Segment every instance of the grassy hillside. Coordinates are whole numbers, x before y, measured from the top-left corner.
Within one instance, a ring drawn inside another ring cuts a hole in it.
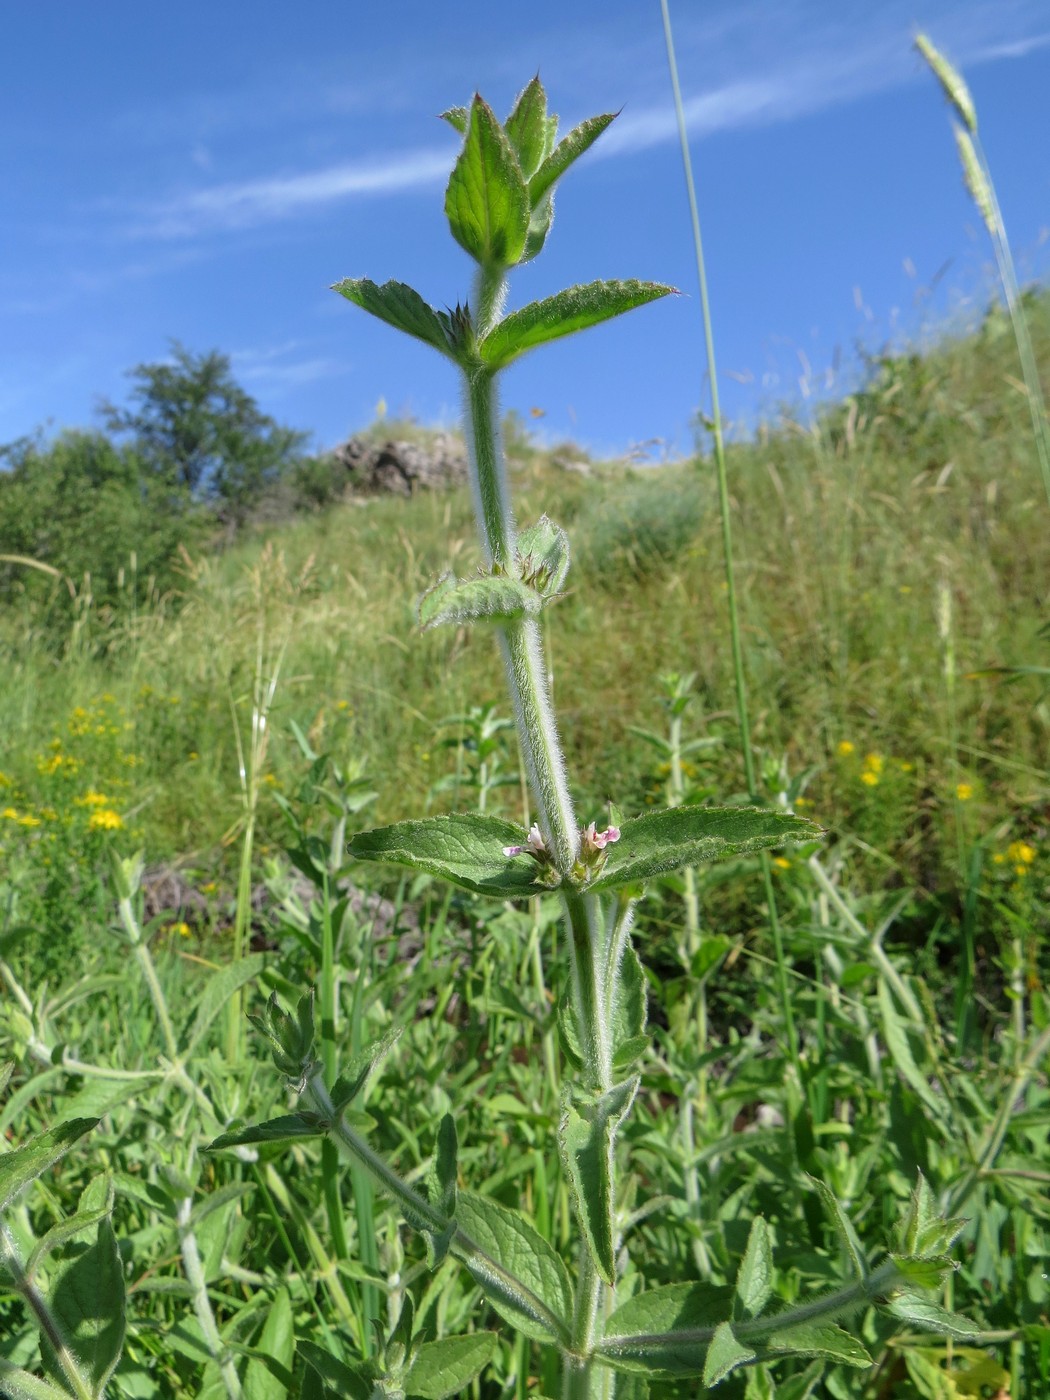
[[[974,339],[876,363],[869,386],[807,426],[786,418],[729,451],[735,538],[755,736],[771,793],[793,783],[804,807],[830,828],[870,885],[958,892],[975,843],[992,856],[1018,840],[1045,842],[1048,713],[1039,676],[1008,683],[988,668],[1045,662],[1048,572],[1045,515],[1011,338],[997,312]],[[418,596],[447,565],[467,574],[477,556],[466,492],[356,501],[242,538],[225,551],[187,554],[179,595],[137,601],[129,583],[117,608],[96,611],[87,600],[57,637],[40,596],[5,610],[0,626],[7,679],[0,702],[0,760],[10,809],[43,825],[4,824],[4,844],[25,856],[92,791],[111,797],[128,841],[142,842],[151,859],[186,861],[218,878],[242,810],[238,749],[249,737],[253,696],[263,687],[271,711],[261,772],[261,850],[277,848],[284,824],[267,790],[292,791],[304,770],[291,723],[373,785],[380,819],[457,805],[456,716],[479,704],[505,708],[492,640],[480,629],[419,634],[413,615]],[[543,452],[518,437],[513,466],[524,520],[546,511],[569,531],[575,557],[564,600],[550,613],[547,638],[572,772],[583,775],[582,807],[595,815],[608,799],[636,812],[660,789],[657,751],[631,731],[666,727],[661,676],[695,672],[689,734],[724,740],[701,754],[692,776],[697,790],[725,799],[743,788],[733,725],[723,566],[711,464],[703,460],[655,468],[592,463],[586,473],[561,467],[580,451]],[[518,784],[498,788],[492,800],[519,812],[523,798]],[[1050,361],[1046,300],[1035,323],[1043,363]],[[79,769],[54,765],[59,752],[76,758]]]
[[[24,587],[0,618],[0,1058],[15,1068],[0,1110],[0,1134],[20,1145],[57,1123],[83,1137],[45,1187],[11,1209],[13,1249],[37,1262],[74,1230],[68,1218],[106,1196],[118,1245],[81,1247],[85,1227],[44,1269],[53,1298],[81,1274],[127,1290],[128,1335],[109,1393],[127,1397],[295,1394],[307,1355],[359,1363],[410,1296],[421,1326],[502,1328],[471,1278],[450,1261],[427,1273],[421,1242],[328,1139],[272,1144],[241,1157],[205,1148],[231,1126],[287,1114],[290,1095],[242,1012],[314,991],[327,1079],[380,1036],[387,1060],[352,1115],[373,1148],[414,1184],[426,1176],[442,1115],[456,1111],[460,1187],[527,1214],[564,1258],[575,1249],[568,1178],[554,1143],[566,1117],[556,995],[568,975],[556,895],[514,905],[344,862],[343,841],[356,825],[476,805],[521,817],[525,798],[493,642],[483,629],[417,631],[415,601],[444,567],[466,576],[477,558],[468,499],[454,493],[354,501],[182,554],[177,588],[163,594],[112,568],[116,601],[94,603],[89,582]],[[753,857],[651,881],[634,929],[649,985],[649,1037],[627,1142],[632,1160],[617,1218],[629,1239],[619,1297],[673,1282],[739,1290],[757,1213],[769,1256],[761,1286],[776,1308],[827,1295],[884,1259],[910,1206],[931,1251],[953,1250],[948,1323],[931,1296],[853,1312],[809,1341],[828,1362],[795,1357],[730,1377],[726,1400],[824,1393],[842,1400],[930,1400],[956,1394],[1042,1394],[1050,1380],[1046,1303],[1047,999],[1050,856],[1047,513],[1009,337],[993,315],[977,338],[875,365],[869,386],[808,425],[785,418],[729,452],[735,551],[763,801],[791,806],[829,829],[818,859],[797,848],[774,857],[771,899]],[[629,816],[670,799],[746,798],[733,703],[720,523],[710,462],[633,468],[533,446],[516,434],[512,465],[526,520],[547,512],[570,532],[575,563],[545,633],[581,817],[600,820],[610,799]],[[507,1332],[479,1339],[493,1359],[463,1393],[482,1400],[558,1393],[558,1352]],[[26,1290],[0,1276],[0,1365],[42,1366]],[[695,1396],[696,1380],[656,1380],[651,1400]],[[1035,306],[1040,361],[1050,366],[1050,303]],[[177,872],[138,886],[133,851]]]

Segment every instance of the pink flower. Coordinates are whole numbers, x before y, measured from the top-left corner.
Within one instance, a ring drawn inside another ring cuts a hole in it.
[[[594,858],[605,850],[606,846],[616,842],[620,836],[620,829],[612,826],[602,832],[596,831],[596,823],[592,821],[581,833],[581,857],[585,862],[590,858]]]
[[[534,823],[530,829],[526,842],[520,845],[501,848],[503,853],[506,857],[513,857],[523,854],[528,854],[539,860],[546,860],[549,855],[543,836],[537,824]]]

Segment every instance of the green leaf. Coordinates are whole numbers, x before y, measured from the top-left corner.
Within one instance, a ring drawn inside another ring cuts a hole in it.
[[[903,1252],[915,1260],[941,1260],[967,1223],[962,1219],[941,1217],[933,1194],[924,1176],[920,1171],[916,1187],[910,1199],[908,1211],[899,1231]]]
[[[756,1216],[752,1223],[747,1248],[736,1277],[736,1293],[744,1310],[750,1318],[757,1316],[765,1306],[773,1291],[773,1264],[771,1240],[768,1224],[762,1216]]]
[[[628,942],[621,960],[617,989],[617,998],[613,1013],[613,1057],[615,1067],[627,1066],[642,1053],[648,1044],[648,1037],[644,1034],[647,1020],[647,983],[639,958],[632,944]]]
[[[480,620],[501,622],[538,613],[542,606],[542,597],[538,592],[520,579],[504,575],[486,575],[467,580],[459,580],[449,573],[441,577],[422,597],[419,607],[420,626],[425,630],[444,623],[458,624]]]
[[[365,1367],[351,1367],[317,1344],[306,1340],[297,1341],[297,1354],[313,1369],[327,1386],[333,1387],[332,1394],[352,1400],[370,1400],[373,1390],[370,1374]]]
[[[0,1357],[0,1382],[4,1396],[14,1400],[69,1400],[70,1393],[68,1389],[59,1389],[48,1381],[38,1378],[21,1368]]]
[[[639,883],[667,871],[791,843],[811,841],[823,835],[822,829],[805,819],[765,809],[751,808],[682,807],[644,814],[621,824],[619,841],[608,847],[606,864],[588,886],[592,891]]]
[[[586,120],[567,134],[544,161],[528,182],[528,197],[532,207],[536,206],[540,199],[578,158],[589,148],[615,118],[616,113],[598,115]]]
[[[499,1314],[519,1330],[535,1340],[550,1344],[568,1345],[573,1304],[572,1288],[565,1265],[552,1248],[520,1214],[476,1193],[460,1191],[457,1202],[457,1223],[478,1248],[478,1253],[463,1253],[463,1263]],[[508,1275],[511,1283],[524,1286],[525,1297],[519,1289],[508,1285]]]
[[[512,145],[493,112],[479,95],[475,95],[470,111],[464,147],[453,169],[446,192],[445,209],[453,237],[478,262],[484,267],[505,268],[517,263],[525,247],[531,209],[528,192]]]
[[[522,576],[526,583],[544,599],[548,598],[560,592],[569,568],[570,548],[567,533],[544,514],[537,523],[520,531],[517,542],[517,553]]]
[[[553,191],[548,191],[531,211],[528,232],[524,251],[519,261],[520,264],[530,261],[542,250],[553,222],[554,211],[553,206]]]
[[[869,1269],[864,1249],[852,1225],[834,1194],[824,1182],[810,1175],[809,1179],[819,1194],[825,1210],[837,1234],[842,1251],[858,1278],[862,1280],[868,1277]]]
[[[446,329],[439,314],[412,288],[402,283],[390,280],[379,286],[369,279],[345,279],[333,285],[332,289],[363,309],[397,329],[423,341],[453,359]]]
[[[527,833],[514,823],[480,814],[456,814],[394,824],[354,835],[348,844],[348,854],[355,859],[377,861],[419,869],[476,893],[503,899],[526,898],[550,889],[536,875],[541,869],[533,859],[524,857],[510,858],[503,855],[503,848],[524,844]]]
[[[906,1291],[901,1291],[883,1309],[900,1320],[922,1330],[958,1340],[979,1339],[981,1329],[966,1318],[948,1310],[934,1300]]]
[[[702,1283],[669,1285],[638,1294],[615,1311],[606,1323],[604,1336],[596,1348],[604,1362],[619,1371],[665,1378],[702,1375],[708,1346],[718,1325],[724,1321],[732,1305],[732,1290]]]
[[[787,1355],[818,1356],[851,1366],[866,1367],[872,1365],[872,1359],[861,1343],[840,1327],[830,1324],[803,1324],[764,1336],[762,1340],[763,1351]]]
[[[615,1139],[618,1128],[630,1109],[640,1079],[635,1077],[613,1087],[593,1103],[577,1106],[567,1100],[560,1126],[559,1141],[573,1197],[575,1210],[594,1262],[603,1280],[612,1287],[615,1279],[615,1256],[618,1234],[615,1221],[615,1201],[613,1193]]]
[[[708,1387],[713,1387],[728,1376],[734,1369],[755,1359],[756,1353],[751,1349],[741,1344],[734,1335],[731,1326],[728,1322],[723,1322],[717,1329],[711,1341],[708,1351],[703,1374],[703,1384]]]
[[[96,1118],[75,1118],[37,1136],[24,1146],[0,1157],[0,1210],[4,1209],[27,1184],[42,1174],[65,1154],[76,1140],[96,1127],[100,1120]]]
[[[0,1065],[0,1095],[4,1092],[10,1080],[14,1067],[14,1062],[7,1061]]]
[[[345,1074],[340,1075],[332,1089],[331,1098],[337,1114],[343,1112],[366,1086],[368,1081],[391,1050],[401,1035],[401,1028],[395,1028],[379,1039],[373,1042],[353,1057]]]
[[[443,1400],[447,1397],[461,1394],[492,1358],[498,1339],[496,1333],[483,1331],[473,1334],[449,1337],[421,1344],[404,1377],[403,1383],[406,1395],[424,1400]]]
[[[548,128],[546,94],[537,74],[519,95],[504,128],[508,139],[517,156],[520,169],[525,180],[531,179],[548,153]]]
[[[922,1101],[943,1131],[945,1127],[945,1105],[932,1089],[916,1063],[912,1051],[906,1024],[898,1012],[893,996],[885,979],[880,978],[877,991],[877,997],[882,1020],[882,1027],[887,1049],[900,1075]]]
[[[287,1114],[263,1123],[225,1133],[219,1136],[204,1149],[209,1152],[225,1150],[233,1147],[323,1137],[327,1130],[321,1119],[313,1114]]]
[[[469,109],[464,106],[455,106],[439,114],[441,120],[444,120],[462,135],[466,134],[469,113]]]
[[[196,1047],[219,1012],[225,1009],[234,992],[260,974],[266,966],[267,960],[265,954],[250,954],[224,967],[210,977],[200,997],[192,1023],[180,1038],[180,1054],[187,1055]]]
[[[277,1292],[266,1314],[266,1320],[246,1369],[244,1385],[244,1400],[285,1400],[291,1392],[292,1371],[295,1354],[295,1341],[292,1308],[287,1289],[280,1287]]]
[[[503,317],[479,343],[478,350],[484,363],[491,369],[500,369],[527,351],[539,345],[593,326],[642,305],[670,294],[677,294],[676,289],[667,285],[636,280],[610,280],[578,285],[526,306]]]
[[[123,1266],[109,1215],[97,1223],[93,1243],[69,1248],[57,1264],[53,1262],[49,1270],[51,1279],[48,1306],[67,1347],[77,1358],[81,1373],[90,1384],[94,1395],[101,1396],[121,1356],[125,1331],[125,1288]],[[49,1338],[42,1331],[40,1341],[42,1363],[51,1377],[62,1383],[64,1372]]]
[[[456,1229],[458,1139],[454,1119],[451,1114],[445,1114],[439,1126],[434,1158],[428,1178],[428,1195],[431,1202],[450,1222],[447,1229],[439,1233],[433,1230],[427,1231],[425,1237],[429,1268],[434,1269],[443,1261],[454,1238]]]
[[[956,1266],[955,1261],[948,1255],[932,1256],[921,1258],[896,1255],[890,1255],[889,1260],[896,1267],[900,1281],[903,1285],[920,1290],[936,1289],[944,1279]]]

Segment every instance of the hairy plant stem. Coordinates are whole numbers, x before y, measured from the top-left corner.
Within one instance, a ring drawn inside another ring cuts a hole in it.
[[[600,1095],[613,1087],[612,1015],[616,1000],[620,965],[630,925],[630,902],[622,901],[608,921],[601,898],[577,891],[569,880],[580,853],[580,836],[555,721],[539,625],[529,617],[500,626],[498,636],[514,710],[520,749],[536,805],[539,825],[562,885],[569,929],[572,1003],[584,1062],[584,1088]],[[516,530],[499,427],[496,375],[479,367],[466,371],[466,431],[475,514],[485,556],[490,567],[512,573],[517,569]],[[609,1302],[612,1291],[602,1282],[585,1240],[581,1241],[577,1302],[570,1345],[564,1347],[563,1400],[591,1400],[596,1382],[592,1357],[603,1302]],[[475,285],[475,332],[480,338],[499,318],[507,284],[503,272],[482,267]]]
[[[514,1306],[527,1312],[553,1334],[563,1348],[572,1350],[573,1341],[564,1324],[528,1286],[496,1262],[468,1232],[448,1218],[395,1172],[377,1152],[337,1114],[324,1082],[323,1071],[318,1071],[309,1082],[306,1092],[315,1107],[329,1122],[328,1135],[350,1158],[361,1164],[378,1185],[398,1202],[404,1215],[413,1226],[439,1237],[451,1231],[450,1252],[472,1271],[483,1274],[491,1290],[500,1292]]]
[[[24,1270],[15,1239],[8,1227],[0,1221],[0,1258],[10,1278],[12,1291],[22,1298],[26,1306],[33,1314],[43,1334],[50,1344],[72,1393],[79,1400],[93,1400],[95,1391],[89,1380],[81,1373],[79,1361],[69,1349],[59,1321],[52,1313],[47,1301],[36,1287],[32,1279]],[[0,1368],[0,1382],[5,1373]]]

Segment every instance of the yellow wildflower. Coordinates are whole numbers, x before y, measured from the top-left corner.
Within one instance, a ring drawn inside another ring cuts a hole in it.
[[[839,755],[845,757],[854,753],[855,747],[853,743],[847,740],[841,740],[837,746],[837,751]]]
[[[779,870],[784,871],[791,869],[791,861],[782,856],[773,857],[772,865]]]
[[[1016,865],[1031,865],[1035,860],[1037,853],[1035,847],[1025,841],[1015,841],[1009,845],[1007,852],[1008,858]]]
[[[26,814],[18,818],[19,825],[29,828],[38,827],[41,823],[40,818],[30,814]]]
[[[89,830],[118,830],[123,828],[124,823],[119,813],[111,809],[105,808],[99,808],[92,812],[88,825]]]
[[[108,796],[103,793],[94,790],[90,790],[80,797],[75,799],[76,803],[80,805],[94,807],[103,807],[108,804],[110,800]]]
[[[0,813],[0,818],[16,821],[19,821],[19,815],[16,809],[12,807],[5,807]]]
[[[865,757],[864,762],[865,768],[869,771],[875,774],[881,774],[884,767],[884,759],[879,753],[869,752]]]
[[[183,937],[190,937],[192,931],[188,923],[184,921],[178,921],[170,926],[169,931]]]
[[[962,782],[956,785],[955,794],[957,799],[961,802],[970,801],[975,793],[972,785],[966,782]]]
[[[869,769],[867,769],[861,773],[860,778],[861,782],[870,787],[878,786],[879,780],[878,773]]]

